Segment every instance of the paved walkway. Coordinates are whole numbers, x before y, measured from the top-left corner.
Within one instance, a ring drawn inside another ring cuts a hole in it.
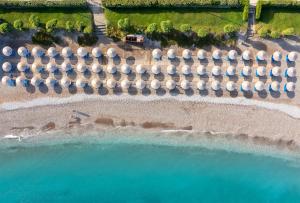
[[[104,14],[101,0],[87,0],[88,5],[91,10],[92,11],[95,28],[95,32],[98,37],[100,37],[106,34],[106,22]]]

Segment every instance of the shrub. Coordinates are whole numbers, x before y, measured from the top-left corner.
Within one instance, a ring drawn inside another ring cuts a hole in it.
[[[53,20],[49,20],[46,24],[46,28],[47,32],[51,32],[56,28],[58,20],[56,19],[51,19]]]
[[[158,32],[158,25],[156,23],[152,23],[148,25],[146,31],[146,33],[151,35],[157,32]]]
[[[249,5],[248,4],[244,6],[243,13],[243,21],[248,21],[249,11]]]
[[[160,25],[161,27],[162,32],[167,33],[171,32],[173,29],[173,23],[169,20],[165,20],[167,21],[162,21]]]
[[[223,29],[224,29],[224,33],[229,34],[230,34],[234,33],[238,31],[238,27],[232,24],[228,24],[226,25],[225,25]]]
[[[118,28],[123,31],[128,31],[130,27],[130,22],[128,18],[123,18],[125,19],[119,19],[117,25],[118,23]]]
[[[38,44],[46,45],[50,45],[57,41],[52,35],[48,33],[43,30],[41,31],[39,31],[32,36],[32,42]]]
[[[191,32],[192,28],[190,24],[182,24],[180,27],[180,31],[186,33]]]
[[[83,22],[81,21],[76,21],[76,29],[78,32],[82,32],[84,28],[85,27]]]
[[[295,35],[295,30],[292,26],[291,28],[288,28],[282,31],[282,35],[287,36]]]
[[[258,35],[263,38],[267,37],[269,33],[269,30],[266,28],[262,27],[258,32]]]
[[[273,30],[272,32],[271,30],[270,36],[271,38],[276,39],[280,38],[281,36],[280,32],[279,32],[275,30]]]
[[[29,22],[31,27],[34,28],[36,28],[40,27],[41,23],[41,22],[39,17],[35,15],[31,15],[29,18]]]
[[[81,46],[91,46],[97,43],[98,38],[97,37],[97,36],[90,34],[83,34],[83,35],[78,37],[77,40],[78,44]]]
[[[201,38],[203,38],[207,36],[208,36],[209,32],[208,29],[202,28],[200,28],[197,32],[197,36]]]
[[[93,32],[93,27],[91,26],[86,26],[83,31],[84,34],[92,34]]]
[[[263,4],[262,0],[258,0],[257,2],[256,9],[256,20],[259,20],[261,15],[262,5]]]
[[[4,23],[0,24],[0,33],[3,33],[1,34],[6,33],[11,31],[10,27],[8,23]]]
[[[19,30],[23,30],[24,26],[24,24],[22,20],[18,19],[14,21],[13,26],[15,29]]]
[[[113,39],[113,41],[119,41],[125,36],[123,32],[115,27],[113,26],[108,25],[107,28],[107,36]]]
[[[65,25],[66,30],[69,32],[73,31],[75,28],[74,23],[70,21],[67,21]]]

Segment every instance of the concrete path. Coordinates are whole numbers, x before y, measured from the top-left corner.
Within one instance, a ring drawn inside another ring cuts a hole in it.
[[[98,37],[100,37],[106,34],[106,20],[105,18],[103,9],[101,0],[87,0],[87,3],[89,7],[90,8],[93,15],[93,17],[95,28],[95,32]]]

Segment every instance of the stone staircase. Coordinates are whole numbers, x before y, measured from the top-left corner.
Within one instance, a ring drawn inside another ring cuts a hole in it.
[[[102,0],[87,0],[87,3],[93,15],[94,25],[94,30],[95,34],[99,37],[105,35],[106,33],[106,22],[101,1]]]
[[[255,19],[255,15],[256,7],[251,5],[249,9],[248,23],[247,32],[247,38],[253,37],[254,35],[254,29]]]

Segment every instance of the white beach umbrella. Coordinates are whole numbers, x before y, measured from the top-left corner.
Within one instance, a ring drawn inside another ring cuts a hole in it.
[[[12,66],[10,62],[5,62],[2,64],[2,68],[4,72],[10,72],[12,70]]]
[[[162,51],[159,49],[154,49],[152,52],[152,57],[157,60],[160,60],[162,56]]]
[[[37,87],[42,83],[42,79],[40,77],[36,76],[32,77],[32,78],[30,82],[33,86]]]
[[[67,88],[71,85],[71,81],[66,77],[63,77],[60,82],[61,86]]]
[[[176,85],[176,82],[173,80],[167,80],[166,85],[166,87],[170,90],[171,90],[175,89]]]
[[[3,76],[1,80],[2,85],[8,85],[8,81],[10,80],[10,77],[6,76]]]
[[[215,76],[220,76],[222,72],[221,69],[221,67],[219,66],[214,66],[212,69],[212,75]]]
[[[228,81],[226,84],[226,89],[230,92],[235,91],[237,87],[236,85],[237,84],[232,81]]]
[[[276,92],[280,90],[280,83],[278,81],[274,81],[270,84],[269,88],[270,90]]]
[[[62,56],[66,58],[68,58],[72,56],[73,54],[72,49],[69,47],[64,47],[62,50]]]
[[[251,90],[251,85],[249,81],[243,81],[241,87],[242,91],[246,91],[246,92]]]
[[[191,59],[192,55],[192,52],[188,49],[184,49],[182,53],[183,60],[184,59],[188,60]]]
[[[17,67],[18,71],[23,72],[27,70],[29,68],[28,65],[23,62],[19,62],[17,65]]]
[[[100,73],[102,70],[102,69],[101,65],[97,63],[93,63],[92,66],[92,72],[96,73]]]
[[[262,77],[266,75],[266,67],[262,66],[259,66],[256,71],[256,75],[260,77]]]
[[[115,88],[117,84],[115,80],[112,79],[108,79],[106,83],[107,87],[111,89],[114,89]]]
[[[131,67],[127,64],[123,64],[121,67],[121,72],[125,74],[130,74],[131,70]]]
[[[221,51],[217,49],[218,50],[213,51],[212,58],[216,60],[220,60],[222,56],[222,52]]]
[[[107,72],[111,74],[115,74],[117,71],[117,67],[112,64],[108,64],[110,65],[107,65]]]
[[[44,66],[40,63],[38,62],[34,62],[31,67],[32,72],[38,73],[39,72],[42,70],[43,70]]]
[[[211,86],[212,90],[217,91],[221,89],[221,83],[219,81],[215,80],[213,82],[212,80]]]
[[[236,67],[231,65],[229,66],[228,67],[226,71],[226,75],[230,76],[234,76],[236,73]]]
[[[32,55],[35,57],[41,57],[45,54],[44,50],[39,47],[34,47],[32,50]]]
[[[167,73],[170,75],[174,75],[176,72],[176,66],[172,64],[171,64],[167,66]]]
[[[228,59],[231,60],[236,60],[238,54],[236,50],[230,50],[228,53]]]
[[[275,51],[272,56],[272,58],[273,60],[278,62],[281,61],[282,57],[282,55],[280,51]]]
[[[286,91],[290,92],[294,92],[296,87],[295,83],[293,82],[289,82],[285,84],[285,87]]]
[[[192,70],[190,66],[185,64],[185,65],[182,66],[182,73],[185,75],[190,75],[192,72]]]
[[[180,84],[181,88],[185,90],[187,90],[191,88],[191,83],[187,80],[182,80]]]
[[[47,53],[50,58],[53,58],[57,56],[58,54],[58,53],[55,47],[50,47],[49,49],[48,47]]]
[[[80,78],[76,80],[76,87],[79,88],[85,88],[87,84],[87,82]]]
[[[47,71],[52,73],[56,71],[58,69],[57,66],[53,63],[49,62],[46,67]]]
[[[175,59],[176,57],[176,53],[175,49],[169,49],[167,53],[167,57],[170,59]]]
[[[81,63],[80,63],[78,64],[77,65],[77,70],[78,72],[83,73],[87,70],[87,66],[85,64]]]
[[[296,73],[296,68],[294,67],[290,67],[286,69],[286,76],[288,77],[292,77],[290,78],[295,77],[296,77],[297,71]]]
[[[207,55],[207,52],[205,50],[201,49],[199,51],[198,49],[197,56],[199,60],[203,60],[206,59]]]
[[[243,51],[242,55],[242,59],[247,61],[251,60],[252,56],[251,57],[251,52],[248,50],[244,50],[246,51]]]
[[[18,76],[16,79],[16,85],[19,86],[23,86],[24,82],[25,80],[26,82],[26,78],[25,77],[21,75],[22,76]]]
[[[202,76],[206,74],[206,67],[205,66],[201,64],[201,66],[200,64],[197,68],[197,74],[201,76]]]
[[[5,46],[2,50],[3,55],[8,57],[12,55],[13,51],[13,49],[11,47],[7,46]]]
[[[248,77],[246,76],[250,76],[252,72],[252,70],[250,66],[244,66],[242,70],[242,75]]]
[[[151,68],[151,72],[156,75],[157,75],[161,73],[161,67],[158,65],[153,65]]]
[[[117,53],[115,49],[113,48],[109,48],[107,51],[107,55],[109,58],[113,58],[117,56]]]
[[[93,80],[92,78],[91,85],[92,87],[96,89],[100,87],[102,83],[101,82],[98,78],[94,78]]]
[[[266,60],[266,52],[262,50],[260,51],[258,51],[256,56],[257,60],[263,61]]]
[[[259,92],[264,90],[265,88],[265,84],[261,81],[257,81],[255,84],[254,89],[255,87],[255,90]]]
[[[57,80],[53,78],[49,77],[48,77],[45,82],[48,87],[50,87],[54,88],[57,83]]]
[[[61,65],[61,67],[62,71],[66,72],[72,70],[72,66],[71,63],[64,61]]]
[[[199,82],[198,80],[197,87],[198,89],[202,91],[206,89],[206,82],[204,80],[200,80]]]
[[[159,81],[156,79],[155,79],[151,81],[151,88],[155,90],[159,89],[161,85]]]
[[[125,79],[121,81],[121,85],[122,89],[126,89],[130,88],[131,84],[131,82],[127,79]]]
[[[273,76],[277,77],[281,75],[281,71],[280,67],[276,66],[272,68],[271,71],[271,76]]]
[[[143,80],[139,79],[140,80],[137,80],[135,84],[136,86],[136,88],[140,89],[144,89],[146,86],[145,82]]]
[[[146,72],[146,68],[141,64],[138,64],[136,67],[136,72],[139,74],[144,74]]]
[[[79,47],[77,50],[77,55],[82,58],[86,57],[88,55],[88,51],[84,48],[83,47]]]
[[[92,49],[92,53],[93,57],[98,58],[102,56],[102,53],[100,48],[99,47],[95,47]]]
[[[299,55],[295,52],[293,51],[289,53],[287,57],[289,61],[293,62],[297,60],[298,56]]]
[[[29,52],[27,48],[23,47],[19,47],[17,51],[18,55],[22,57],[24,57],[28,56]]]

